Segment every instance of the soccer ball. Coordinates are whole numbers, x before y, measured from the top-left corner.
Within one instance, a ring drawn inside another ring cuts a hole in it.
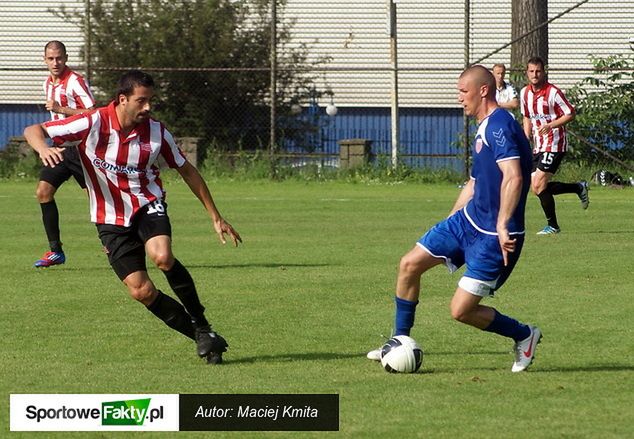
[[[423,358],[423,352],[415,340],[408,336],[401,335],[393,337],[386,342],[381,349],[381,362],[385,370],[392,373],[414,373],[421,367]]]

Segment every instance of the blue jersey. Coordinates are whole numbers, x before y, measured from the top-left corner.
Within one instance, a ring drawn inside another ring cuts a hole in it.
[[[500,203],[500,191],[503,173],[498,166],[498,162],[509,160],[519,160],[523,179],[522,190],[519,202],[508,224],[509,234],[524,234],[524,216],[526,200],[531,178],[532,162],[532,155],[530,145],[522,129],[511,114],[505,110],[499,108],[494,111],[480,123],[475,139],[473,151],[473,164],[470,177],[475,180],[474,193],[473,197],[465,207],[465,214],[472,225],[481,232],[489,234],[497,235],[496,227]]]

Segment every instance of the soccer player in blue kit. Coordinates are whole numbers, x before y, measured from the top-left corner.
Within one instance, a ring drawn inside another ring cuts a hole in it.
[[[531,148],[522,128],[507,111],[498,107],[495,96],[496,86],[495,78],[484,66],[476,65],[465,70],[458,79],[458,98],[467,116],[474,116],[479,124],[473,147],[473,163],[470,179],[461,192],[448,218],[433,226],[400,261],[395,300],[396,307],[394,335],[410,335],[420,292],[422,274],[433,267],[444,263],[451,273],[466,263],[466,271],[459,281],[450,306],[452,318],[460,322],[513,339],[515,343],[515,359],[511,372],[522,372],[532,363],[536,347],[542,336],[538,327],[521,323],[491,307],[480,304],[482,299],[493,295],[507,280],[519,258],[524,241],[524,211],[531,180],[532,161]],[[368,353],[368,359],[380,360],[380,349]]]

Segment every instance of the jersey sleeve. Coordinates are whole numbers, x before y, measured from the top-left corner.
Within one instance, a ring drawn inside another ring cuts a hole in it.
[[[558,89],[554,97],[554,102],[557,114],[560,116],[574,114],[574,108],[566,98],[562,91]]]
[[[79,114],[71,117],[47,122],[43,124],[44,128],[49,136],[55,144],[61,144],[65,142],[72,142],[82,140],[87,136],[92,124],[91,119],[89,114]]]
[[[492,148],[496,162],[513,159],[518,159],[520,156],[519,146],[513,133],[509,126],[509,122],[505,120],[498,120],[496,121],[490,121],[485,132],[486,140],[487,144]]]
[[[178,147],[172,135],[166,128],[162,126],[163,136],[160,152],[160,155],[163,157],[170,168],[179,168],[183,166],[186,162],[186,158],[184,154]]]
[[[67,94],[70,94],[75,102],[77,109],[87,109],[95,106],[95,101],[93,96],[90,90],[88,83],[84,78],[80,76],[76,76],[73,81],[69,82],[69,89],[67,90]]]

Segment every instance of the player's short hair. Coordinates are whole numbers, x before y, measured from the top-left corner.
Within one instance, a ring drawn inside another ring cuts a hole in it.
[[[132,95],[135,87],[154,87],[155,84],[152,76],[147,73],[140,70],[130,70],[122,75],[119,81],[116,96],[124,95],[128,97]]]
[[[52,40],[47,43],[44,48],[44,52],[45,54],[48,49],[60,49],[63,53],[65,55],[67,54],[65,45],[61,42],[57,40]]]
[[[495,99],[496,85],[495,78],[489,69],[488,69],[482,65],[472,65],[463,71],[459,78],[461,78],[467,75],[472,75],[477,81],[477,85],[486,85],[488,88],[488,97]]]
[[[544,60],[540,57],[536,57],[538,56],[534,57],[531,57],[527,62],[527,67],[529,64],[536,65],[540,65],[543,71],[545,69],[545,65]]]
[[[492,67],[492,69],[499,68],[504,68],[502,69],[506,70],[506,68],[505,64],[501,63],[495,63]]]

